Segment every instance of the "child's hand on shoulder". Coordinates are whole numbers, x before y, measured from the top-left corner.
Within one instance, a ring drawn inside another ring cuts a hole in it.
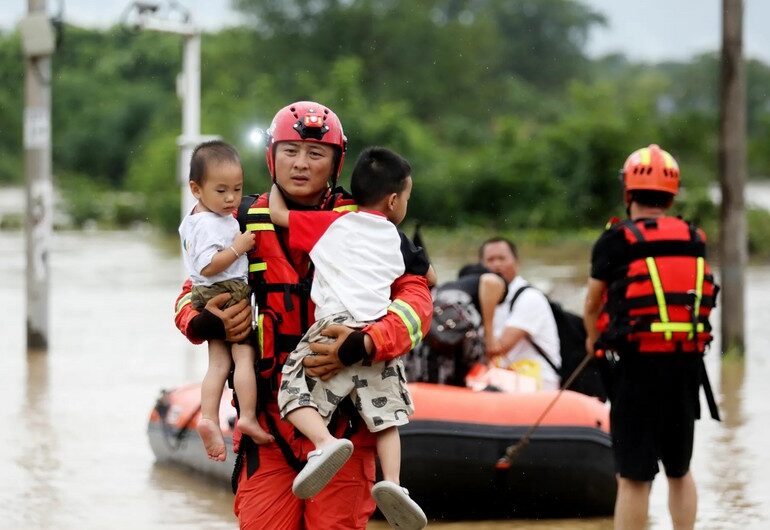
[[[233,246],[237,252],[241,255],[247,252],[253,248],[255,244],[255,235],[252,231],[247,231],[241,234],[240,234],[235,237],[233,242]]]

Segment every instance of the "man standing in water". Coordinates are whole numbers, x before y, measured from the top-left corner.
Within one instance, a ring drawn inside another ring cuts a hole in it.
[[[678,218],[665,215],[679,189],[679,167],[670,154],[654,144],[631,153],[621,170],[628,219],[613,219],[594,246],[584,312],[588,352],[600,347],[617,355],[610,388],[612,441],[618,484],[615,512],[615,529],[646,529],[651,484],[658,471],[658,461],[663,462],[669,485],[669,507],[673,528],[681,530],[694,528],[697,509],[696,486],[689,467],[693,449],[694,421],[700,416],[699,389],[703,383],[713,418],[719,418],[703,365],[703,353],[712,339],[708,318],[718,290],[705,259],[705,235],[699,228]]]
[[[292,483],[314,445],[280,417],[276,399],[283,363],[313,322],[314,308],[309,294],[314,271],[307,252],[288,249],[286,230],[271,224],[268,193],[242,201],[238,217],[255,236],[254,249],[249,252],[249,281],[257,297],[259,312],[258,408],[258,420],[276,441],[258,445],[249,437],[234,436],[234,447],[240,437],[234,479],[236,489],[235,512],[242,528],[269,530],[364,530],[375,508],[370,492],[375,478],[375,436],[369,432],[349,398],[342,401],[328,428],[337,437],[349,438],[354,446],[353,455],[321,492],[309,499],[300,499],[292,494]],[[346,139],[337,115],[320,103],[301,101],[279,110],[272,122],[266,147],[268,170],[290,210],[338,210],[355,209],[351,196],[336,186],[345,155]],[[429,324],[433,306],[425,277],[406,273],[394,281],[391,291],[392,302],[383,318],[361,330],[331,325],[324,334],[339,338],[331,344],[313,343],[310,348],[317,354],[304,359],[307,374],[324,380],[360,360],[386,361],[403,354],[421,339]],[[177,302],[176,326],[194,343],[212,339],[243,340],[251,331],[252,311],[244,301],[222,311],[222,307],[230,295],[215,296],[200,313],[190,307],[187,284]]]

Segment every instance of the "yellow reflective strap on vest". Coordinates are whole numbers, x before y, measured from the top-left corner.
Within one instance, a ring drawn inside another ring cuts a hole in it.
[[[248,223],[245,228],[249,231],[275,231],[274,225],[271,223]]]
[[[669,323],[669,318],[665,298],[665,293],[663,289],[658,270],[655,261],[653,257],[647,257],[645,259],[654,291],[660,315],[661,323]],[[672,336],[671,331],[661,329],[660,331],[664,331],[666,340],[671,340]]]
[[[659,322],[650,324],[650,332],[662,332],[667,334],[667,336],[675,332],[687,332],[692,334],[693,328],[692,323],[686,322]],[[697,332],[703,332],[705,328],[703,323],[697,323]]]
[[[392,302],[388,308],[388,310],[398,315],[403,322],[409,333],[412,348],[414,348],[419,341],[422,340],[422,333],[420,320],[413,308],[408,304],[398,299],[397,299]]]
[[[248,214],[264,214],[269,215],[270,211],[269,208],[253,207],[252,207],[248,209]]]
[[[176,308],[175,316],[178,315],[184,306],[191,303],[191,293],[188,293],[178,300]]]
[[[258,327],[257,331],[259,351],[258,352],[260,360],[263,358],[264,346],[263,326],[264,314],[260,314],[258,317]]]
[[[704,275],[705,262],[703,257],[698,257],[696,263],[696,277],[695,300],[693,306],[693,310],[694,318],[698,318],[700,314],[700,308],[703,291]],[[688,338],[692,338],[692,331],[688,337]]]
[[[249,264],[249,272],[259,272],[266,271],[268,265],[264,262],[256,262],[254,263]]]
[[[333,208],[333,211],[339,212],[344,211],[358,212],[358,206],[354,204],[350,204],[352,205],[346,205],[340,206]]]

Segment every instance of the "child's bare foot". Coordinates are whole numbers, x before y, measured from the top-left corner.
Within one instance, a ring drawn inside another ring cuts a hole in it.
[[[252,420],[251,419],[239,418],[237,425],[238,429],[244,434],[249,436],[258,444],[264,444],[274,442],[274,437],[262,428],[256,419]]]
[[[226,448],[223,436],[218,424],[213,420],[206,418],[202,418],[198,421],[197,430],[203,442],[209,458],[216,461],[226,461]]]

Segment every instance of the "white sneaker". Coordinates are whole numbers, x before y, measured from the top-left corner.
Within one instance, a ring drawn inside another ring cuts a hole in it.
[[[391,527],[401,530],[419,530],[427,526],[427,519],[423,511],[416,502],[409,497],[408,490],[390,481],[380,481],[372,488],[372,494],[378,507],[387,520]]]
[[[322,490],[351,456],[353,451],[353,445],[351,441],[346,439],[336,439],[309,453],[307,463],[297,476],[293,482],[292,491],[299,498],[306,499],[314,496]]]

